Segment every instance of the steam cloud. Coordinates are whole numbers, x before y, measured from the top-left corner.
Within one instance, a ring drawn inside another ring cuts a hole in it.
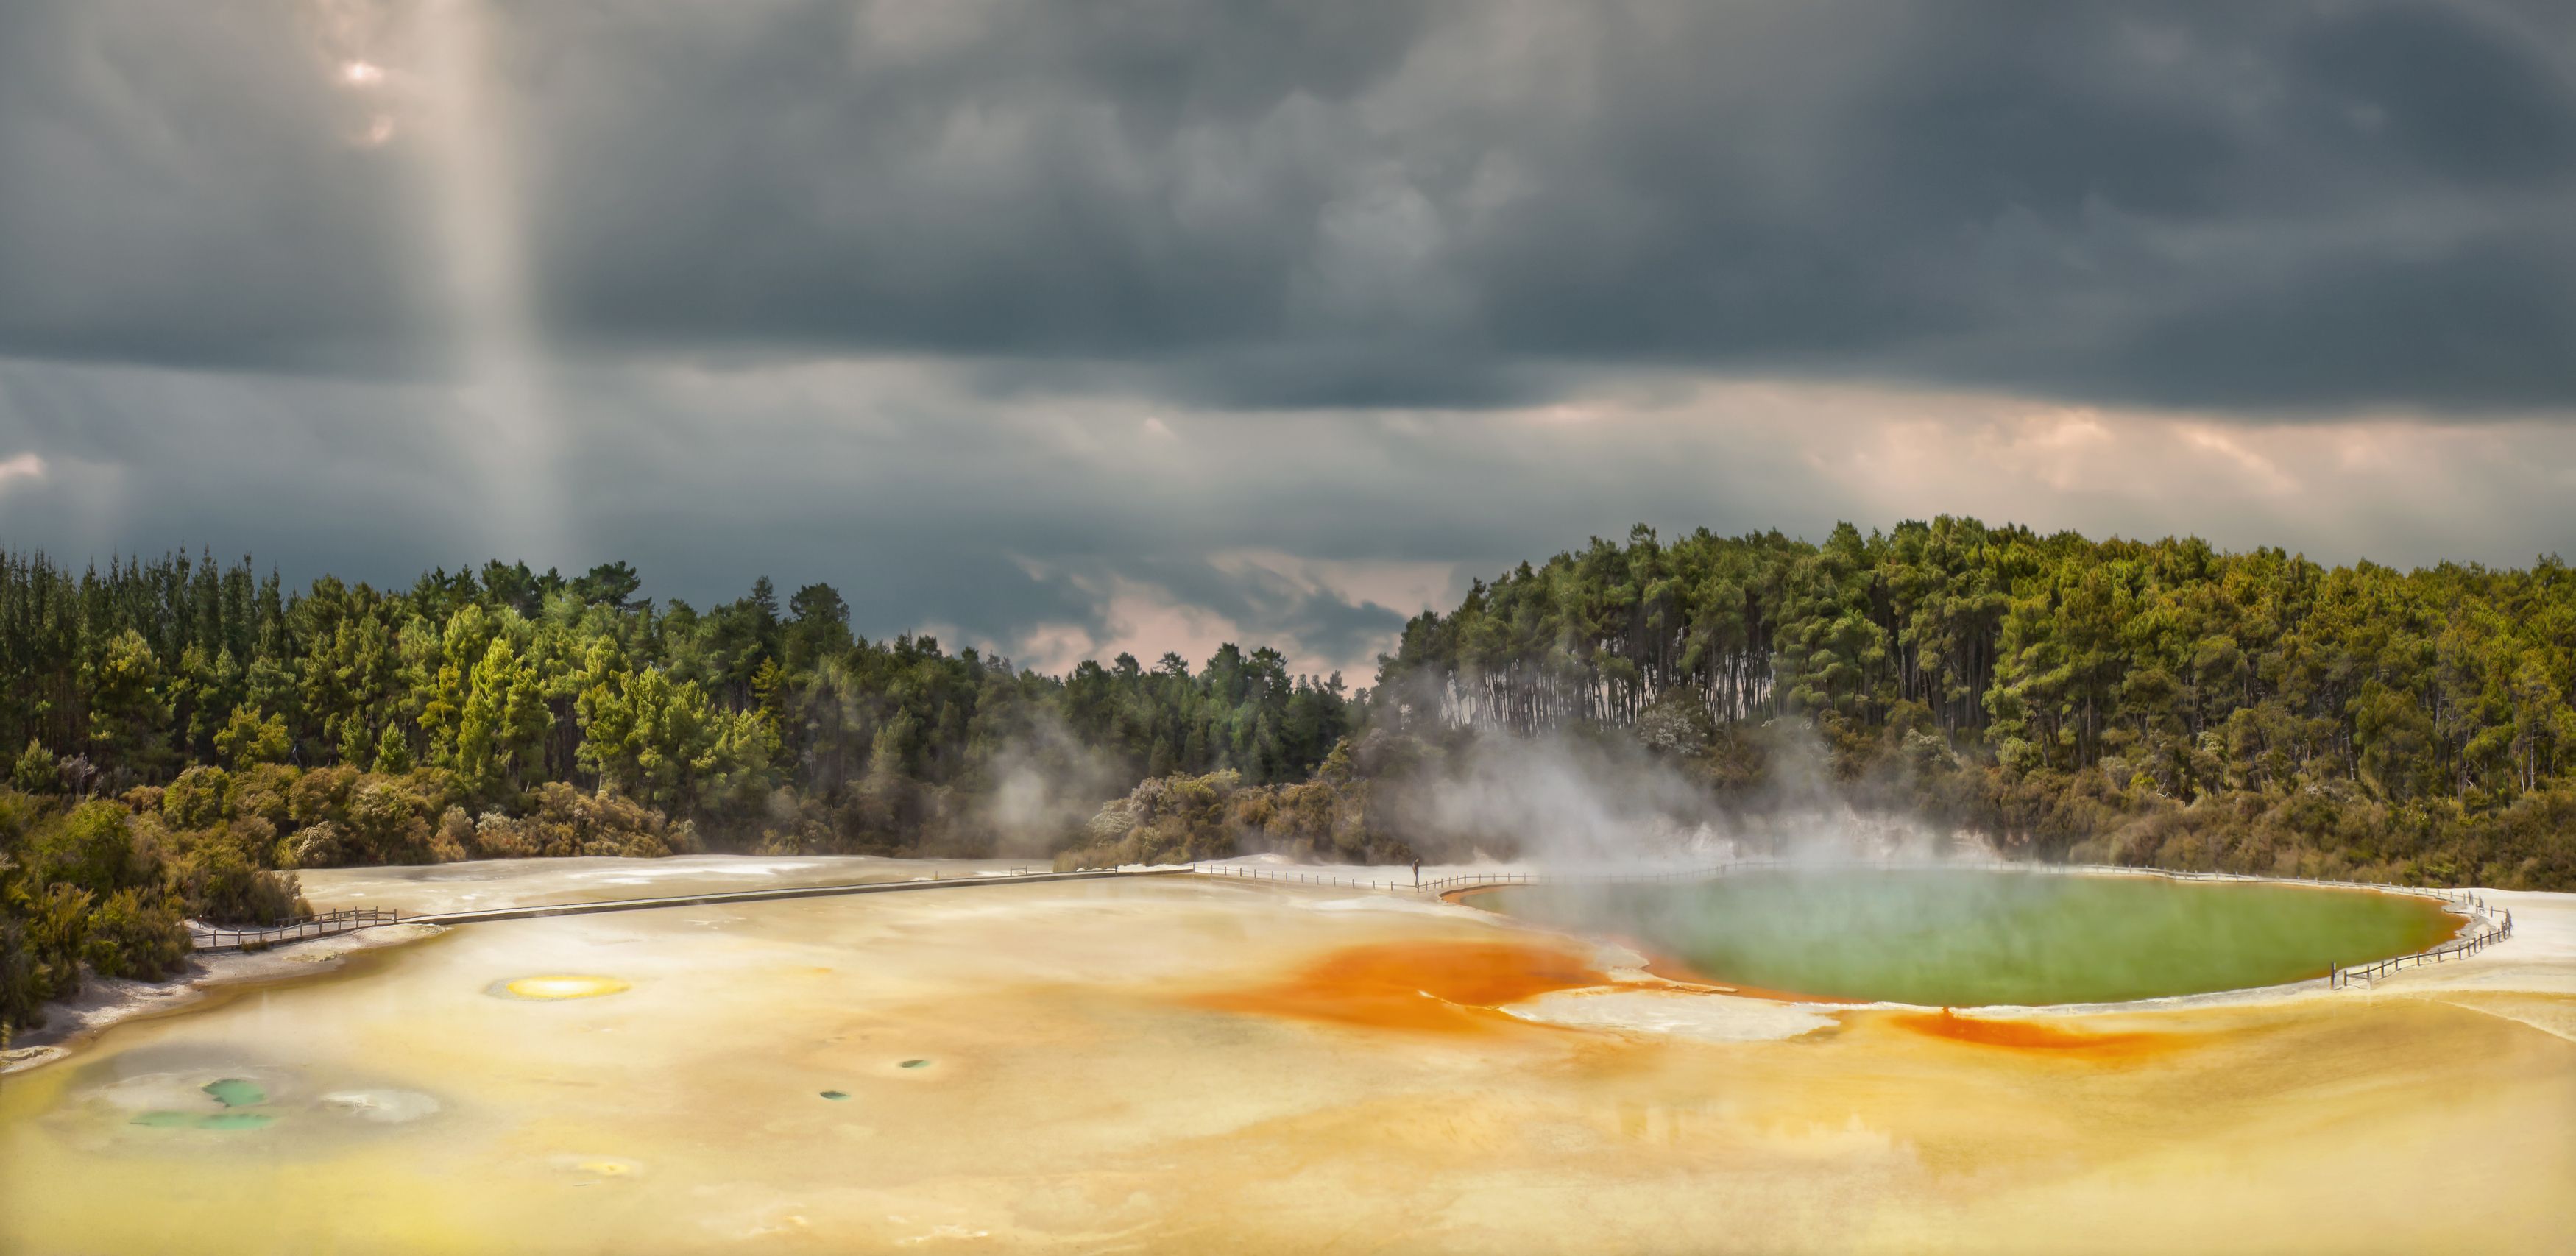
[[[1985,847],[1981,835],[1957,833],[1911,814],[1859,808],[1832,789],[1827,752],[1810,729],[1784,724],[1766,730],[1771,744],[1764,785],[1752,792],[1723,799],[1633,738],[1552,733],[1528,736],[1492,730],[1478,735],[1441,770],[1381,783],[1393,794],[1379,803],[1407,841],[1426,854],[1478,860],[1511,857],[1562,870],[1647,870],[1751,858],[1825,861],[1860,858],[1941,858]]]

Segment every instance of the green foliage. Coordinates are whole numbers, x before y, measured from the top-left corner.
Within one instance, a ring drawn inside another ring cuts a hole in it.
[[[284,764],[263,764],[233,774],[231,790],[227,799],[227,815],[240,818],[258,818],[277,830],[284,830],[293,823],[290,799],[292,788],[303,775],[300,770]]]
[[[452,813],[459,826],[451,829],[443,822],[441,830],[483,857],[554,856],[592,855],[653,858],[702,850],[692,827],[615,794],[588,793],[559,782],[542,785],[528,794],[525,816],[514,818],[490,812],[468,829],[461,811]]]
[[[59,788],[61,783],[60,765],[56,757],[38,741],[31,739],[12,767],[11,786],[24,793],[49,793]]]
[[[346,810],[350,862],[396,864],[427,863],[432,830],[428,819],[443,802],[435,795],[426,797],[418,790],[385,778],[370,779],[354,790]]]
[[[104,758],[149,769],[160,765],[167,745],[173,706],[165,692],[168,680],[150,642],[130,627],[103,642],[90,660],[86,673],[88,738],[94,750]]]
[[[96,898],[87,891],[61,883],[47,883],[28,875],[24,867],[0,858],[0,944],[0,1004],[0,1038],[18,1026],[41,1024],[41,1004],[78,993],[83,979],[82,959],[88,941],[90,909]]]
[[[417,818],[435,828],[448,804],[517,820],[547,784],[617,794],[739,847],[975,853],[993,840],[983,818],[1005,779],[1034,772],[1083,792],[1080,813],[1149,775],[1235,771],[1254,785],[1300,781],[1362,714],[1339,680],[1293,677],[1276,651],[1223,646],[1199,671],[1169,655],[1149,671],[1129,656],[1046,677],[970,650],[951,655],[926,636],[873,641],[851,633],[849,603],[830,585],[806,584],[784,600],[764,578],[744,598],[707,608],[642,598],[643,577],[626,563],[604,563],[576,579],[493,561],[474,575],[433,571],[404,591],[321,578],[294,592],[249,568],[181,555],[72,574],[37,556],[0,553],[0,622],[23,627],[0,635],[1,743],[83,748],[47,778],[41,753],[25,754],[27,786],[120,794],[216,762],[246,783],[254,770],[308,764],[313,771],[248,786],[297,859],[364,860],[418,844],[370,831],[348,813],[355,775],[442,771],[450,797]]]
[[[346,818],[350,794],[358,784],[359,773],[353,768],[342,766],[313,769],[296,775],[288,785],[287,792],[289,815],[299,825]]]
[[[188,935],[177,906],[158,894],[148,896],[137,888],[126,888],[109,896],[90,913],[81,955],[93,972],[105,977],[132,979],[155,979],[173,972],[185,961],[189,948]]]
[[[0,788],[0,1039],[20,1027],[40,1023],[42,1004],[78,993],[86,974],[149,980],[166,976],[183,965],[190,945],[183,919],[190,913],[221,920],[278,920],[298,907],[292,882],[264,870],[243,853],[244,847],[272,840],[274,829],[257,817],[222,823],[229,783],[220,769],[199,767],[165,790],[137,790],[126,800],[96,800],[67,806],[60,800]],[[179,817],[209,822],[202,830],[171,829]]]
[[[274,715],[263,718],[250,706],[236,706],[222,729],[213,734],[212,741],[218,756],[237,770],[258,765],[285,762],[291,749],[284,718]]]
[[[692,800],[702,779],[720,770],[715,751],[721,730],[696,682],[673,683],[667,670],[648,667],[639,672],[620,673],[588,688],[579,699],[585,733],[580,750],[581,762],[598,773],[604,785],[665,811],[679,809]]]
[[[1666,544],[1649,528],[1477,584],[1456,610],[1417,617],[1382,666],[1370,719],[1380,728],[1433,739],[1467,730],[1531,731],[1587,725],[1627,729],[1701,778],[1719,803],[1760,783],[1761,728],[1802,727],[1825,747],[1831,778],[1843,792],[1985,831],[2006,845],[2195,866],[2329,863],[2406,877],[2567,886],[2567,838],[2541,839],[2527,820],[2576,788],[2576,577],[2554,556],[2519,571],[2451,564],[2405,573],[2367,563],[2330,569],[2275,549],[2225,555],[2198,540],[2095,541],[1945,517],[1867,535],[1843,524],[1820,546],[1766,534],[1727,539],[1702,531]],[[1716,735],[1702,741],[1692,710],[1705,713]],[[2290,823],[2323,808],[2334,824]]]
[[[257,849],[245,837],[228,834],[203,841],[170,865],[168,882],[190,918],[235,925],[282,924],[303,910],[294,876],[266,872],[246,848]],[[274,834],[263,827],[259,833]]]
[[[231,784],[230,775],[220,768],[200,765],[184,771],[164,790],[162,808],[170,823],[181,828],[197,828],[217,823],[222,815]]]
[[[158,851],[135,840],[129,810],[119,802],[101,800],[79,805],[59,822],[39,828],[29,845],[33,864],[47,881],[70,885],[99,897],[157,882],[160,871]]]
[[[381,774],[400,774],[409,772],[414,765],[409,743],[399,727],[389,725],[383,730],[372,759],[372,770]]]
[[[1122,656],[1049,677],[915,635],[875,641],[852,633],[850,603],[826,584],[781,593],[763,578],[744,597],[705,608],[646,597],[642,574],[612,562],[573,578],[495,562],[388,590],[323,577],[294,592],[249,567],[180,555],[73,574],[32,555],[0,553],[0,744],[27,746],[12,780],[75,800],[150,790],[176,845],[255,816],[276,834],[243,855],[262,867],[668,844],[671,833],[743,850],[984,853],[1000,811],[1044,847],[1131,845],[1142,854],[1253,844],[1312,851],[1393,850],[1406,839],[1376,786],[1468,734],[1598,728],[1628,737],[1726,805],[1751,805],[1794,778],[1983,831],[2009,847],[2165,860],[2335,859],[2405,875],[2534,884],[2557,874],[2559,844],[2530,823],[2576,783],[2576,581],[2555,557],[2523,569],[2324,567],[2274,549],[2226,555],[2197,540],[2104,541],[1945,517],[1875,533],[1843,524],[1816,545],[1773,534],[1664,538],[1645,528],[1476,583],[1457,607],[1412,620],[1368,692],[1292,673],[1278,652],[1225,645],[1202,663]],[[1228,774],[1224,800],[1088,835],[1080,818],[1151,779],[1202,782]],[[215,819],[187,771],[219,762],[231,774]],[[1812,772],[1782,748],[1823,746]],[[1054,791],[1024,807],[1031,779]]]

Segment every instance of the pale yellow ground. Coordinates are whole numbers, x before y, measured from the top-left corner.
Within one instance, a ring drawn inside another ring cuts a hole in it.
[[[1042,872],[1052,870],[1047,860],[900,859],[872,856],[772,856],[695,855],[653,859],[607,857],[483,860],[444,864],[310,869],[297,873],[304,893],[318,911],[377,907],[409,915],[770,888],[1009,875],[1012,870]]]
[[[2556,1252],[2576,1233],[2576,996],[2539,978],[2478,985],[2479,972],[2557,973],[2550,926],[2414,986],[2052,1021],[2021,1046],[1962,1040],[1884,1009],[1791,1016],[1706,995],[1629,991],[1616,999],[1677,1000],[1669,1032],[1534,1023],[1393,987],[1404,957],[1531,955],[1616,964],[1468,912],[1341,894],[1172,879],[863,896],[474,925],[308,983],[253,990],[182,1015],[119,1026],[72,1060],[0,1080],[0,1252],[1346,1251],[2229,1251]],[[257,1082],[275,1122],[241,1131],[136,1126],[136,1113],[215,1104],[195,1088],[225,1076]],[[608,978],[624,991],[556,1001],[495,996],[524,977]],[[1468,1004],[1493,974],[1422,978]],[[1726,1024],[1798,1037],[1726,1041]],[[2557,898],[2517,910],[2576,920]]]

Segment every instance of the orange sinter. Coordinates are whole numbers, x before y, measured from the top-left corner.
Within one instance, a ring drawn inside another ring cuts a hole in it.
[[[1523,1023],[1491,1009],[1554,990],[1605,984],[1608,978],[1579,957],[1549,946],[1508,942],[1401,942],[1356,946],[1336,951],[1292,976],[1273,984],[1198,995],[1188,1001],[1202,1007],[1353,1025],[1432,1032],[1469,1032]]]
[[[2054,1053],[2083,1058],[2123,1058],[2141,1056],[2183,1045],[2190,1035],[2174,1033],[2096,1032],[2037,1021],[1960,1017],[1945,1009],[1938,1012],[1893,1014],[1891,1023],[1926,1035],[1975,1045]]]

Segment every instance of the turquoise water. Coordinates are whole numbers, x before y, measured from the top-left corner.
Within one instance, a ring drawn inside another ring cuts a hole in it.
[[[1826,997],[1946,1006],[2113,1002],[2280,984],[2324,976],[2331,967],[2425,950],[2452,934],[2458,919],[2422,897],[2272,884],[1934,868],[1765,870],[1703,882],[1601,887],[1518,886],[1473,896],[1475,904],[1549,925],[1614,935],[1720,982]]]
[[[205,1085],[200,1089],[226,1108],[234,1108],[254,1106],[265,1102],[267,1097],[262,1088],[255,1083],[244,1079],[226,1078]]]

